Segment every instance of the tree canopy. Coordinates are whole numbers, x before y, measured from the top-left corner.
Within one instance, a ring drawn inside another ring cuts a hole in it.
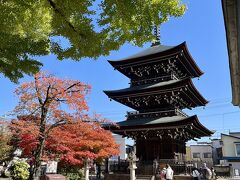
[[[16,0],[1,0],[0,7],[0,38],[1,42],[0,47],[0,72],[15,82],[25,74],[31,75],[37,72],[43,64],[36,58],[51,53],[56,55],[59,60],[70,58],[76,60],[86,57],[95,58],[95,59],[101,55],[108,55],[111,50],[116,50],[127,41],[139,46],[143,45],[143,43],[153,40],[152,32],[154,25],[160,25],[168,20],[172,16],[176,17],[181,16],[185,12],[186,6],[179,0],[106,0],[99,1],[91,0],[26,0],[22,1]],[[69,43],[62,43],[66,41]]]
[[[99,122],[92,121],[86,122],[80,120],[75,122],[62,125],[53,129],[46,137],[45,142],[45,146],[41,158],[43,160],[54,160],[58,159],[61,164],[65,164],[69,166],[78,166],[82,167],[84,160],[88,158],[100,161],[112,155],[116,155],[120,152],[117,144],[116,144],[110,131],[107,131],[101,128]],[[38,118],[31,116],[22,116],[12,122],[10,126],[14,137],[12,142],[15,148],[20,148],[23,152],[22,157],[27,158],[31,161],[35,160],[34,153],[37,149],[39,142],[38,138],[39,136],[39,123]],[[49,125],[46,127],[49,128]]]
[[[88,106],[85,98],[90,89],[90,85],[84,84],[77,80],[63,80],[44,72],[39,72],[34,77],[34,81],[23,83],[17,88],[15,92],[19,98],[19,103],[14,112],[18,117],[18,119],[12,122],[11,128],[17,145],[23,150],[25,157],[33,159],[33,164],[31,173],[36,173],[41,163],[44,158],[56,158],[56,154],[63,160],[71,162],[74,165],[81,164],[83,158],[87,157],[95,159],[98,158],[103,158],[117,153],[117,146],[110,134],[101,128],[99,122],[92,121],[92,120],[87,114]],[[110,150],[103,149],[106,145]],[[30,175],[31,179],[33,178],[33,174]]]

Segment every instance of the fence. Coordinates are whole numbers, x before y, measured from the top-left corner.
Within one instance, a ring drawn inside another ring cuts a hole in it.
[[[193,166],[194,167],[202,167],[203,163],[204,162],[198,161],[179,161],[171,159],[161,159],[154,162],[152,161],[141,161],[137,162],[137,166],[136,173],[138,175],[152,175],[159,174],[162,169],[167,165],[165,164],[169,164],[173,170],[175,175],[184,174],[191,174]],[[125,174],[129,173],[129,168],[128,170],[129,162],[125,160],[121,160],[119,161],[113,161],[109,162],[109,170],[114,173],[120,173]],[[212,163],[208,163],[207,161],[207,166],[210,167],[212,167]]]

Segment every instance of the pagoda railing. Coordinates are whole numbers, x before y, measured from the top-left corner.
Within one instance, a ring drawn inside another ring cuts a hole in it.
[[[147,84],[157,83],[160,82],[172,80],[176,80],[179,78],[176,75],[172,73],[171,75],[167,75],[153,78],[142,79],[134,80],[131,81],[131,86],[135,86]]]
[[[146,112],[132,111],[128,111],[127,114],[127,119],[129,120],[139,118],[144,118],[148,117],[152,118],[161,117],[173,116],[177,116],[188,117],[188,115],[179,109],[175,108],[177,109],[166,110],[158,111]]]
[[[153,161],[141,161],[137,162],[137,166],[136,173],[138,175],[159,175],[162,169],[168,164],[170,165],[174,172],[174,175],[187,174],[191,174],[193,166],[194,167],[200,168],[203,166],[203,161],[188,161],[169,159],[160,159],[155,162]],[[114,161],[110,162],[110,172],[117,173],[128,174],[129,172],[128,165],[129,167],[129,162],[125,160],[120,160],[122,161]],[[212,162],[204,162],[205,163],[206,163],[209,168],[213,166]]]

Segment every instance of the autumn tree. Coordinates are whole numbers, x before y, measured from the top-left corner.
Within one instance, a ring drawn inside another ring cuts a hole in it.
[[[33,81],[21,84],[16,90],[16,93],[20,100],[18,105],[13,112],[23,121],[13,121],[13,124],[18,125],[14,127],[22,127],[20,130],[16,128],[16,133],[23,132],[19,134],[19,140],[25,139],[26,140],[21,142],[31,146],[31,152],[34,158],[33,173],[36,173],[40,166],[41,161],[44,156],[44,149],[46,146],[47,138],[52,137],[51,139],[54,139],[51,135],[52,134],[57,135],[57,129],[64,125],[73,126],[72,124],[76,125],[81,122],[88,121],[90,120],[86,114],[88,108],[85,97],[89,91],[90,86],[75,80],[62,80],[46,73],[41,72],[36,74]],[[59,134],[59,140],[55,138],[56,142],[61,139]],[[84,132],[82,132],[84,136]]]
[[[89,158],[97,161],[101,161],[106,158],[112,155],[117,155],[119,152],[118,146],[115,142],[110,132],[103,129],[100,125],[101,120],[97,122],[95,118],[94,119],[88,118],[87,122],[85,117],[85,121],[80,120],[62,125],[53,129],[48,135],[45,140],[45,147],[42,155],[42,159],[58,159],[62,165],[82,167],[83,163],[86,158]],[[14,136],[17,137],[15,143],[16,146],[23,150],[23,157],[28,159],[32,161],[34,157],[33,152],[37,149],[38,141],[39,128],[38,121],[36,121],[34,117],[30,116],[25,116],[23,117],[19,117],[17,121],[13,121],[11,125],[13,132]]]
[[[51,136],[49,139],[48,148],[49,152],[54,152],[54,154],[62,154],[60,159],[62,163],[66,164],[77,165],[82,165],[84,159],[88,158],[100,161],[112,155],[116,155],[119,153],[119,149],[112,136],[111,132],[105,130],[100,126],[99,122],[95,122],[91,120],[89,120],[93,122],[84,122],[78,121],[75,123],[70,124],[59,127],[52,131]]]
[[[50,53],[55,54],[59,60],[70,58],[75,60],[79,60],[84,57],[96,58],[102,55],[108,55],[111,50],[116,50],[126,42],[130,42],[140,47],[144,43],[153,40],[152,30],[154,25],[160,25],[168,20],[170,16],[178,17],[184,14],[186,6],[181,4],[181,0],[107,0],[100,1],[90,0],[26,0],[22,1],[16,0],[1,0],[0,7],[0,42],[0,72],[15,82],[25,73],[30,75],[37,72],[42,64],[38,61],[36,57],[46,55]]]

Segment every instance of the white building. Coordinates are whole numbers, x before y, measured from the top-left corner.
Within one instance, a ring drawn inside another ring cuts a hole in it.
[[[125,137],[124,139],[121,135],[113,134],[113,138],[114,138],[116,143],[120,146],[120,155],[119,153],[120,159],[126,159],[126,148]],[[114,157],[111,159],[113,159],[117,160],[118,158],[119,157]]]
[[[231,164],[234,170],[240,172],[240,132],[236,132],[232,133],[229,133],[229,135],[225,134],[221,134],[222,152],[222,159],[221,163],[224,164],[228,165]]]
[[[213,161],[212,156],[213,158],[212,152],[212,148],[211,144],[199,144],[195,145],[190,145],[191,157],[193,161],[206,162],[210,165],[214,164],[213,163]]]

